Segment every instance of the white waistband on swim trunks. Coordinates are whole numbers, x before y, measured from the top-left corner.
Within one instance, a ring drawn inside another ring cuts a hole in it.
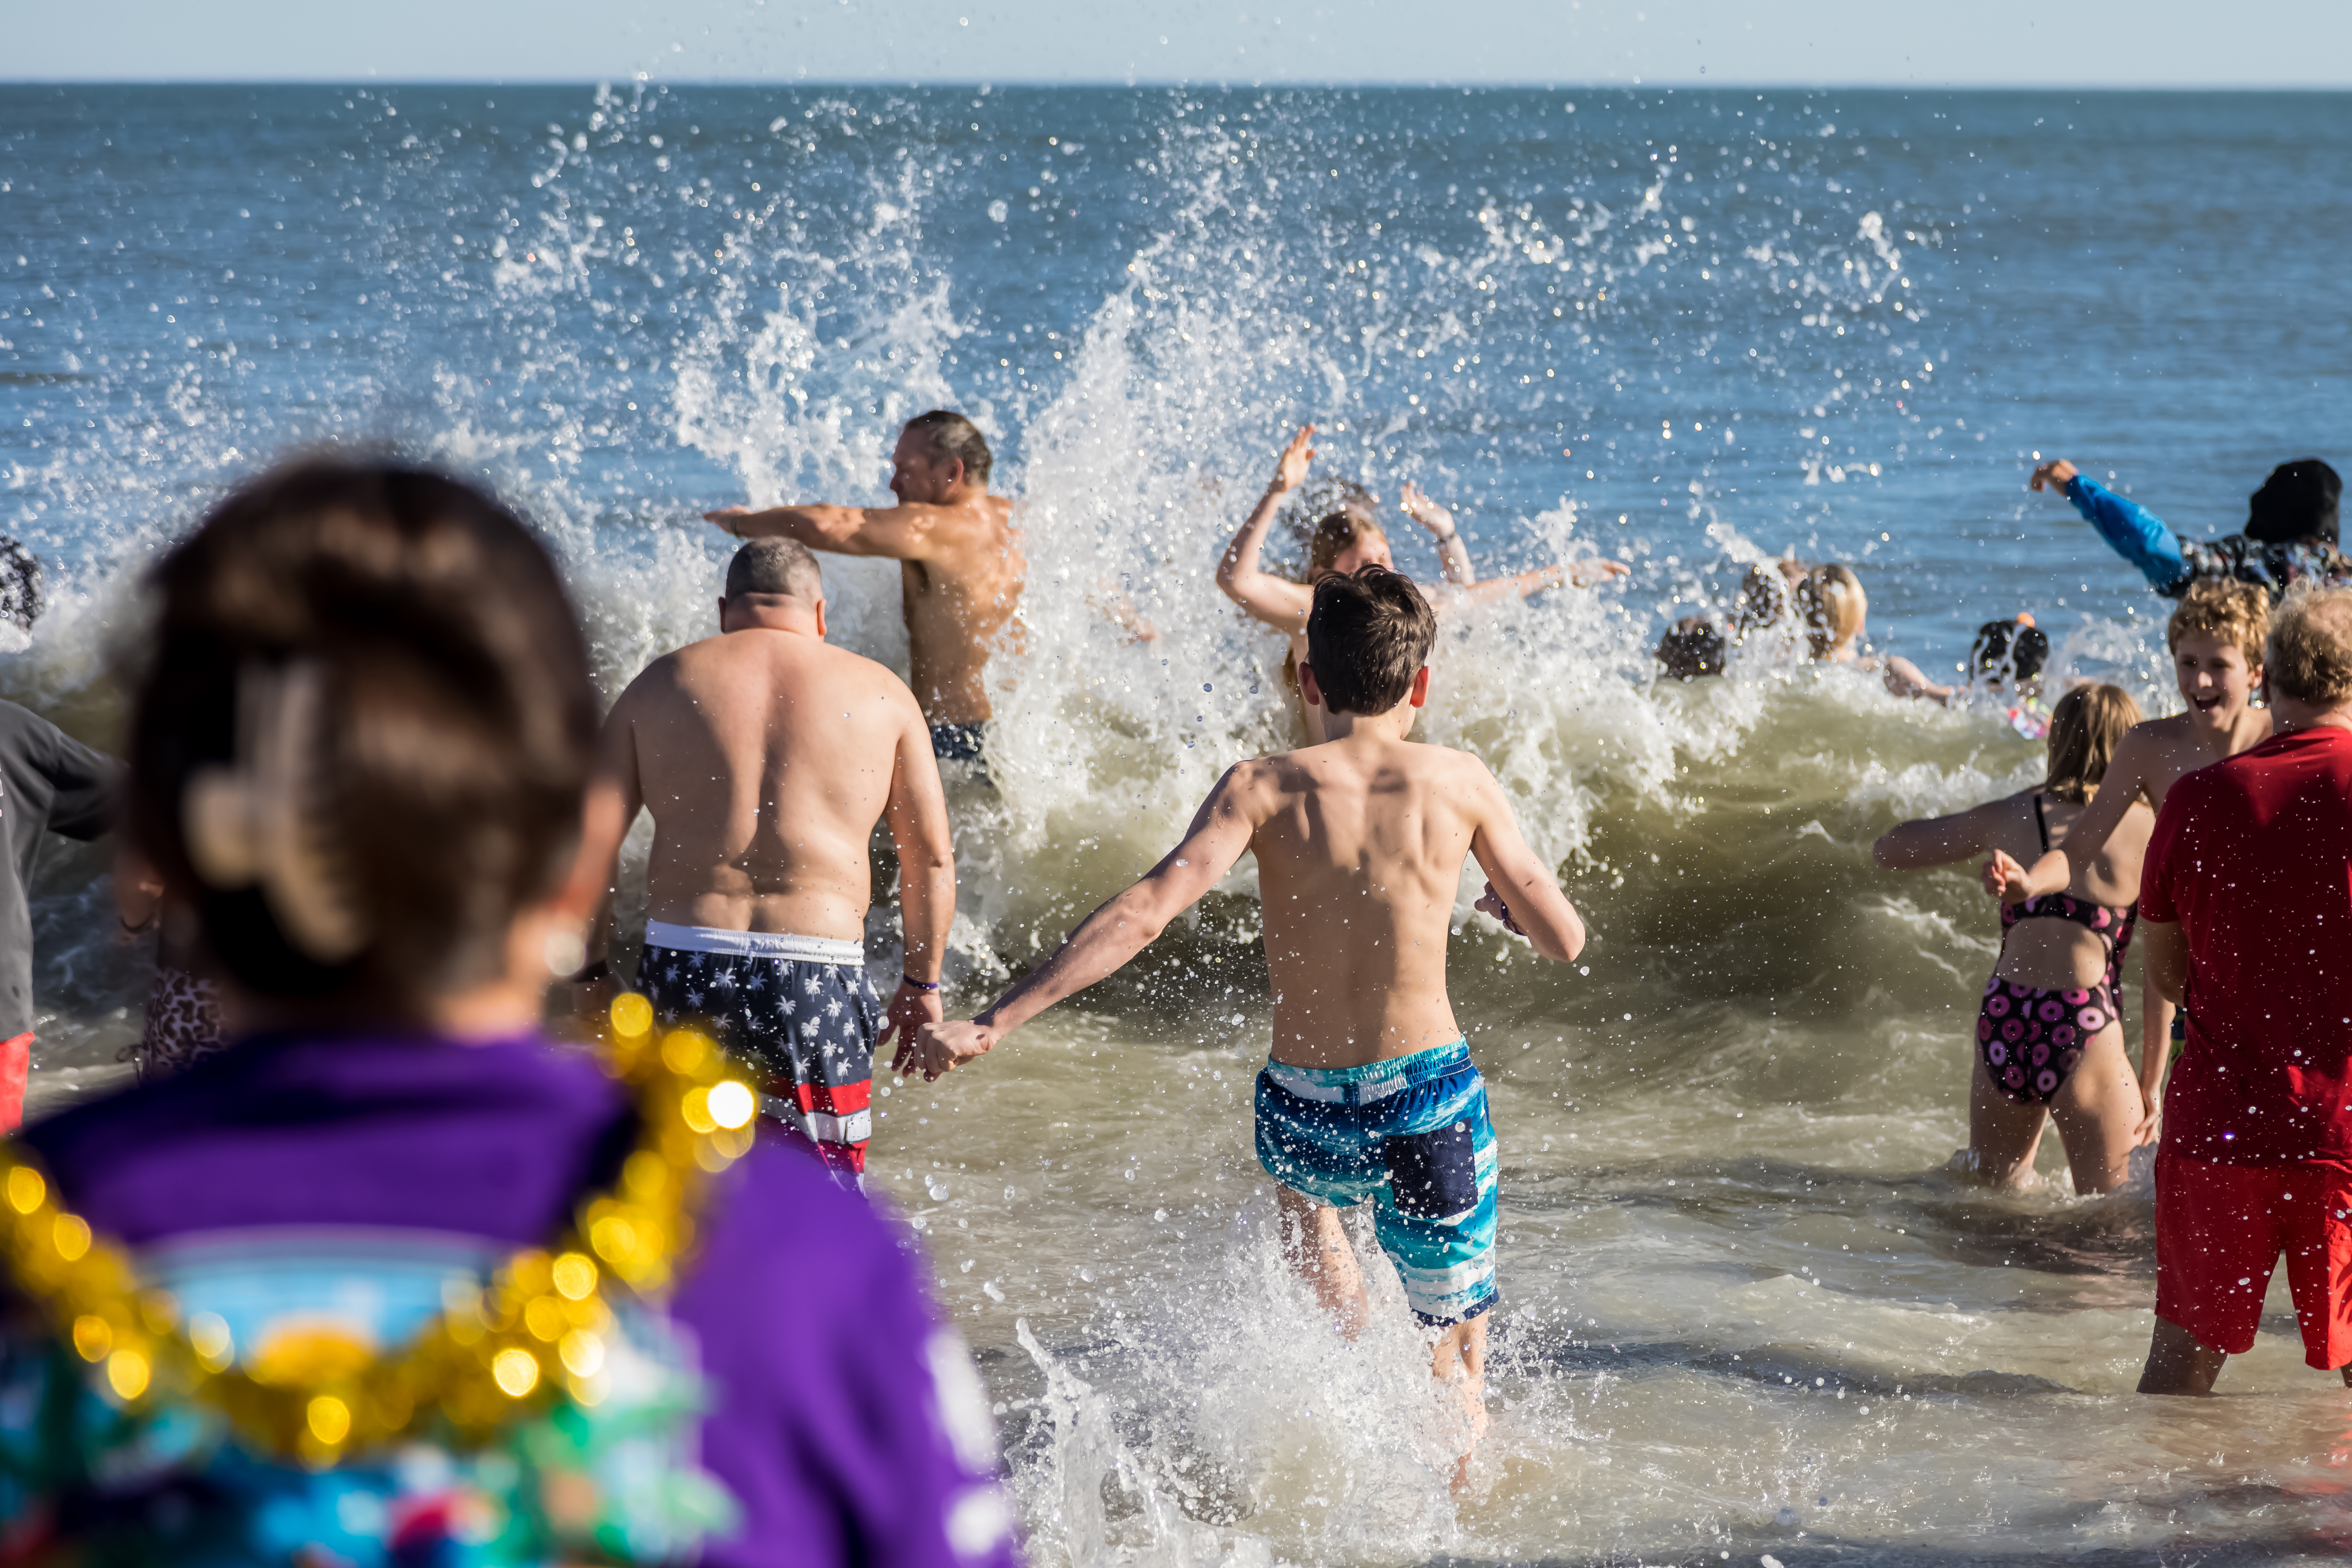
[[[768,958],[793,962],[864,965],[865,952],[861,942],[803,936],[790,933],[762,933],[715,929],[649,920],[646,926],[645,945],[676,951]]]

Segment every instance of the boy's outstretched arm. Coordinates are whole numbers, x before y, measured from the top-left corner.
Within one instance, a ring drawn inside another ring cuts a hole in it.
[[[2082,475],[2070,461],[2055,459],[2040,464],[2030,478],[2029,488],[2036,491],[2050,489],[2064,496],[2117,554],[2140,571],[2153,588],[2168,596],[2178,596],[2192,575],[2178,536],[2159,518],[2137,503],[2107,490]]]
[[[971,1020],[928,1024],[916,1042],[903,1043],[893,1063],[894,1070],[934,1080],[987,1050],[1043,1010],[1113,973],[1157,938],[1167,923],[1216,885],[1248,848],[1257,823],[1254,763],[1242,763],[1228,772],[1200,807],[1183,840],[1143,879],[1095,910],[1064,942],[1046,963],[1024,976],[992,1005]]]
[[[1527,846],[1501,787],[1482,763],[1475,765],[1475,797],[1479,820],[1472,839],[1472,853],[1488,878],[1488,892],[1475,905],[1528,939],[1539,952],[1558,962],[1571,962],[1580,954],[1587,936],[1582,921],[1559,888],[1549,868]]]

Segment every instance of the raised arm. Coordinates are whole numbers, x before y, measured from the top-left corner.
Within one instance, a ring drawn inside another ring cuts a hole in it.
[[[2002,817],[2016,810],[2013,795],[1979,805],[1962,813],[1902,823],[1880,837],[1872,847],[1874,864],[1881,869],[1920,869],[1958,862],[1985,852]]]
[[[900,1067],[932,1080],[984,1053],[1013,1031],[1045,1009],[1113,973],[1158,937],[1168,922],[1215,886],[1246,851],[1256,826],[1249,763],[1230,770],[1202,804],[1182,841],[1143,879],[1097,909],[1068,936],[1046,963],[1024,977],[986,1010],[971,1020],[930,1025],[921,1031],[919,1058]]]
[[[2056,459],[2039,465],[2029,480],[2031,490],[2053,489],[2063,494],[2116,552],[2137,568],[2159,594],[2176,594],[2191,575],[2179,538],[2159,518],[2138,504],[2107,490],[2083,476],[2070,461]]]
[[[2141,732],[2145,726],[2133,726],[2117,743],[2101,785],[2060,847],[2045,853],[2028,868],[2002,852],[1995,852],[1983,872],[1986,891],[2005,904],[2064,891],[2078,872],[2088,868],[2142,792],[2143,782],[2149,769],[2153,742]]]
[[[1293,635],[1301,632],[1313,598],[1307,587],[1268,574],[1259,568],[1262,551],[1271,522],[1287,496],[1305,481],[1312,454],[1313,425],[1303,426],[1280,455],[1276,476],[1223,554],[1214,576],[1219,589],[1257,620]]]
[[[896,754],[895,770],[886,816],[901,866],[899,897],[903,951],[902,979],[887,1010],[887,1026],[877,1045],[897,1038],[894,1068],[908,1071],[920,1028],[941,1019],[939,984],[957,898],[950,829],[936,760],[919,710],[908,700]]]
[[[1559,888],[1550,869],[1527,845],[1498,783],[1482,763],[1475,763],[1472,795],[1478,820],[1472,837],[1471,852],[1487,877],[1486,895],[1474,906],[1494,916],[1510,930],[1528,938],[1539,952],[1559,963],[1572,962],[1583,949],[1587,934],[1582,920]]]
[[[1438,546],[1441,571],[1445,580],[1458,587],[1466,589],[1476,581],[1471,560],[1450,510],[1428,496],[1415,484],[1409,481],[1402,486],[1399,503],[1407,515],[1431,531]]]
[[[812,549],[853,555],[923,561],[931,552],[934,530],[944,509],[910,503],[881,510],[818,504],[758,510],[740,506],[725,508],[704,514],[707,520],[730,535],[743,540],[786,536]]]

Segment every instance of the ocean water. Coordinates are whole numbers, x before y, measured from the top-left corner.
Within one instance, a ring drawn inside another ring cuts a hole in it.
[[[956,794],[964,900],[950,992],[967,1010],[1165,848],[1223,765],[1291,741],[1276,640],[1235,616],[1209,581],[1216,554],[1297,422],[1323,426],[1321,467],[1392,495],[1409,479],[1455,505],[1482,573],[1601,552],[1634,566],[1622,587],[1551,595],[1448,625],[1423,734],[1486,757],[1595,932],[1579,967],[1547,966],[1464,907],[1454,998],[1493,1090],[1504,1190],[1493,1435],[1467,1497],[1447,1497],[1446,1431],[1392,1277],[1365,1343],[1338,1345],[1281,1273],[1248,1116],[1269,1016],[1248,867],[1126,974],[1034,1025],[969,1072],[882,1100],[873,1167],[929,1247],[940,1294],[982,1356],[1038,1563],[1552,1562],[2292,1562],[2342,1553],[2352,1421],[2333,1380],[2303,1369],[2284,1297],[2211,1403],[2136,1399],[2154,1280],[2147,1195],[1989,1197],[1943,1173],[1964,1132],[1969,1025],[1998,927],[1964,872],[1877,874],[1866,847],[1890,823],[2023,785],[2040,757],[1990,713],[1896,703],[1862,675],[1753,656],[1717,682],[1655,684],[1646,652],[1668,617],[1724,600],[1746,562],[1792,549],[1863,574],[1874,647],[1950,669],[1979,620],[2032,609],[2062,669],[2118,679],[2170,712],[2158,604],[2062,503],[2023,490],[2034,452],[2068,455],[2196,535],[2231,531],[2273,463],[2347,454],[2340,274],[2352,228],[2352,98],[2312,95],[644,88],[0,89],[0,523],[48,562],[55,605],[28,649],[0,661],[0,691],[105,744],[121,721],[111,660],[140,636],[140,567],[240,475],[314,445],[388,442],[488,479],[530,512],[568,563],[609,689],[709,624],[725,543],[697,514],[730,500],[879,500],[895,424],[942,403],[982,421],[1029,529],[1028,642],[995,665],[994,791]],[[104,849],[57,846],[39,875],[40,1110],[107,1089],[137,1028],[145,955],[111,943]],[[903,662],[891,570],[829,561],[838,639]],[[1418,530],[1391,515],[1402,565],[1434,570]]]

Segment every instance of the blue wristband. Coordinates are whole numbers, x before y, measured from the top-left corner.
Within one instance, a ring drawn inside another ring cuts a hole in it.
[[[939,993],[941,988],[940,983],[929,983],[919,980],[902,972],[902,984],[908,985],[927,993]]]

